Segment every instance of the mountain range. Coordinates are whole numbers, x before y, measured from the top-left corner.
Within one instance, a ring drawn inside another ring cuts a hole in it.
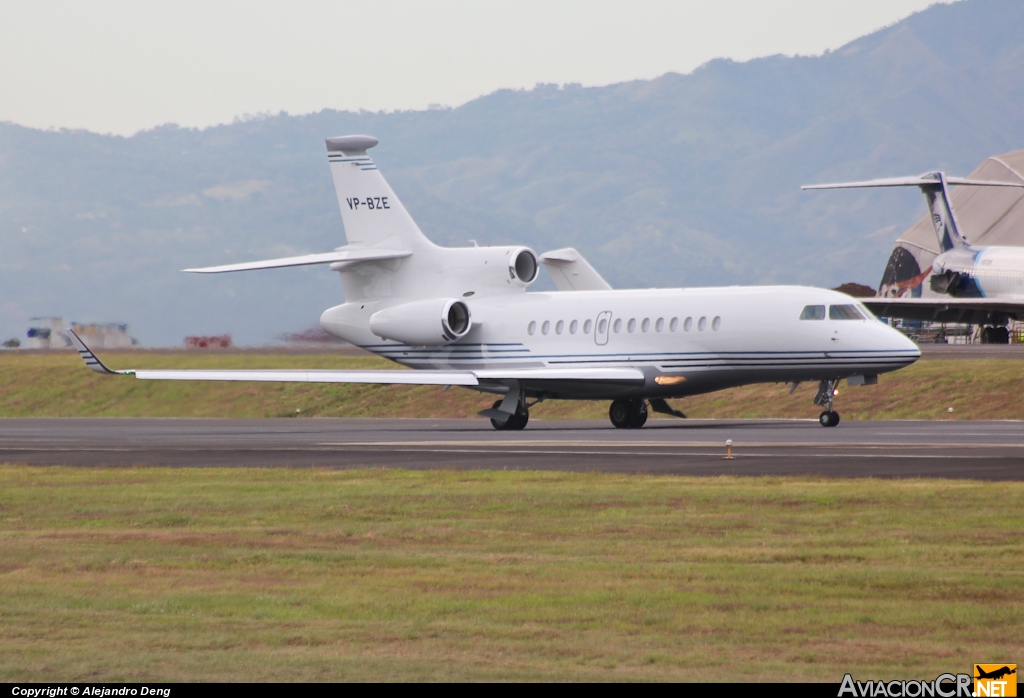
[[[987,156],[1024,147],[1024,4],[1016,0],[963,0],[932,7],[821,56],[774,56],[743,62],[715,59],[692,72],[599,87],[539,85],[529,90],[500,90],[455,108],[373,113],[326,110],[310,115],[267,115],[200,130],[167,125],[126,137],[0,124],[0,338],[23,335],[33,315],[128,323],[144,346],[180,345],[185,334],[233,334],[237,343],[254,344],[315,325],[321,310],[344,301],[336,274],[316,267],[200,277],[178,272],[183,268],[331,250],[346,243],[322,140],[337,135],[366,132],[381,140],[370,154],[426,234],[441,245],[525,243],[538,251],[574,246],[616,287],[793,283],[832,286],[851,280],[877,286],[894,240],[925,211],[917,191],[800,192],[801,184],[903,175],[938,169],[965,175]],[[324,90],[344,90],[344,78]]]

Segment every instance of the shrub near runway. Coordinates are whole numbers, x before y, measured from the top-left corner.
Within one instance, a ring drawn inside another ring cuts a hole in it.
[[[0,417],[120,416],[177,417],[264,417],[299,416],[346,417],[470,417],[491,404],[494,397],[456,388],[446,391],[434,386],[398,386],[174,382],[141,381],[128,377],[105,377],[86,370],[76,355],[67,351],[44,354],[0,352]],[[907,369],[879,377],[879,385],[842,389],[836,406],[845,419],[944,419],[951,405],[956,419],[1024,419],[1024,401],[1019,399],[1017,386],[1024,382],[1024,362],[1014,359],[922,359]],[[102,354],[114,368],[395,368],[396,364],[372,357],[356,357],[326,354],[139,352]],[[820,410],[811,403],[817,385],[802,384],[792,396],[785,384],[749,386],[673,401],[691,417],[715,418],[816,417]],[[530,413],[534,419],[607,418],[608,402],[554,401],[538,404]]]
[[[1024,643],[1021,555],[1024,550],[1024,483],[667,477],[525,472],[451,472],[206,469],[76,469],[3,466],[0,472],[0,674],[2,681],[121,680],[387,680],[536,679],[840,680],[845,671],[864,678],[933,677],[942,671],[967,671],[975,660],[1014,661]]]

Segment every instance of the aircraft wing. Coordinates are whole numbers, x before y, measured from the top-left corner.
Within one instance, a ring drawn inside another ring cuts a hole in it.
[[[857,299],[877,316],[882,317],[941,322],[957,322],[977,324],[991,322],[994,317],[1004,316],[1014,319],[1024,319],[1024,301],[1017,301],[983,298],[890,298],[877,297]]]
[[[472,386],[495,384],[513,380],[526,382],[551,381],[600,381],[624,383],[643,383],[645,379],[641,371],[634,368],[518,368],[474,370],[328,370],[321,369],[301,370],[179,370],[145,369],[113,370],[104,365],[73,331],[69,331],[72,341],[88,367],[95,372],[107,375],[132,375],[143,380],[251,381],[257,382],[350,383],[383,384]]]

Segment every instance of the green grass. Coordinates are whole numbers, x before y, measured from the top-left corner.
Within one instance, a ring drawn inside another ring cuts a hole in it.
[[[0,354],[0,417],[100,416],[105,417],[294,417],[298,408],[302,417],[469,417],[489,406],[495,397],[457,388],[446,391],[434,386],[402,386],[228,383],[142,381],[133,378],[100,376],[86,369],[74,353],[31,354],[5,351]],[[945,419],[951,405],[956,419],[1024,419],[1024,402],[1018,394],[1024,381],[1024,362],[1014,359],[924,359],[906,369],[879,377],[879,385],[842,389],[836,406],[845,419]],[[187,352],[108,352],[102,357],[114,368],[395,368],[395,364],[381,359],[320,354],[226,354]],[[816,417],[820,410],[811,403],[817,385],[803,384],[790,396],[787,385],[773,384],[744,387],[673,401],[691,417],[717,418]],[[606,418],[608,402],[552,401],[537,406],[530,412],[534,419]]]
[[[818,680],[838,682],[848,670],[859,678],[932,677],[943,671],[967,671],[975,661],[1019,661],[1024,639],[1024,483],[669,477],[557,473],[370,470],[356,471],[237,469],[78,469],[1,466],[0,482],[0,681],[199,680]]]

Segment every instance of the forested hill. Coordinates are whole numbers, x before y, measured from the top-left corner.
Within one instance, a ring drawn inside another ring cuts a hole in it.
[[[314,324],[324,308],[343,301],[336,275],[318,267],[199,278],[176,271],[185,267],[329,250],[345,242],[323,146],[325,136],[368,132],[382,141],[371,155],[426,233],[442,245],[525,243],[540,251],[568,246],[577,247],[616,286],[799,283],[833,286],[851,279],[876,286],[894,239],[924,211],[916,191],[892,190],[800,193],[799,184],[916,173],[937,168],[964,175],[989,155],[1024,147],[1024,4],[1016,0],[965,0],[931,8],[820,57],[768,57],[743,63],[715,59],[692,73],[593,88],[545,85],[526,91],[501,90],[454,109],[384,113],[324,111],[306,116],[277,115],[199,130],[165,126],[124,138],[73,131],[41,131],[0,123],[1,338],[22,334],[31,315],[58,315],[81,321],[127,321],[144,345],[178,345],[185,334],[232,332],[240,342],[253,343]]]

